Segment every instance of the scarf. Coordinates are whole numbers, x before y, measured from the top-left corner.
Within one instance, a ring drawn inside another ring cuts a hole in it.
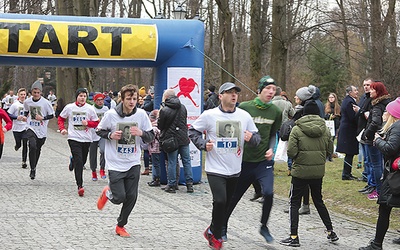
[[[265,103],[261,101],[259,97],[257,97],[253,100],[255,105],[258,109],[265,109],[269,108],[272,104],[272,102]]]

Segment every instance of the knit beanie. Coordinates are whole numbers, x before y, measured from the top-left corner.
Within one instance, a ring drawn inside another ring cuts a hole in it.
[[[80,93],[86,93],[87,96],[88,94],[88,92],[86,88],[78,88],[76,92],[75,98],[77,98]]]
[[[94,102],[95,101],[99,98],[103,98],[104,100],[105,96],[105,95],[101,93],[96,94],[93,98]]]
[[[267,86],[271,84],[276,85],[276,84],[273,78],[268,75],[266,76],[265,76],[260,79],[258,85],[258,89],[260,93],[266,86]]]
[[[139,95],[143,97],[144,96],[146,95],[146,91],[144,86],[142,86],[139,90]]]
[[[319,107],[318,107],[317,103],[313,100],[309,101],[307,101],[304,106],[303,111],[303,115],[319,115],[320,113]]]
[[[296,96],[302,101],[305,101],[311,98],[312,98],[313,95],[315,91],[315,86],[310,85],[310,86],[306,87],[299,88],[296,92]],[[313,87],[309,87],[311,86],[312,86]]]
[[[389,103],[386,107],[387,112],[394,117],[398,119],[400,119],[400,97],[397,97],[396,100],[393,101]]]
[[[42,90],[42,85],[40,81],[41,80],[37,80],[32,84],[31,89],[32,90],[36,88],[40,90],[41,92]]]

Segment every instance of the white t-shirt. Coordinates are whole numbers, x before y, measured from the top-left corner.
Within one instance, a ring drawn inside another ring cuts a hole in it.
[[[42,97],[37,101],[33,101],[32,97],[29,98],[24,101],[24,110],[25,112],[29,112],[27,119],[27,128],[32,130],[36,135],[39,138],[43,138],[47,136],[47,128],[49,120],[38,121],[31,117],[35,117],[37,113],[43,117],[53,114],[54,116],[54,112],[53,108],[48,100]]]
[[[50,93],[47,98],[53,106],[54,105],[56,104],[56,99],[57,99],[55,95],[53,94],[51,95]]]
[[[140,144],[141,138],[138,136],[127,135],[126,138],[119,140],[105,140],[105,155],[106,167],[110,170],[125,172],[135,165],[140,165],[141,152],[141,148]],[[110,130],[111,133],[120,130],[125,131],[124,127],[137,126],[143,131],[148,131],[152,130],[152,126],[150,120],[145,111],[141,109],[137,109],[135,114],[126,117],[122,117],[118,115],[115,109],[111,109],[105,113],[97,128],[100,130]]]
[[[14,102],[15,101],[19,98],[15,95],[12,96],[8,95],[1,101],[5,104],[4,105],[3,109],[9,109]]]
[[[17,117],[21,115],[24,116],[24,104],[19,101],[15,101],[8,110],[7,112],[10,114],[17,116]],[[12,131],[19,132],[26,130],[27,123],[25,121],[14,119],[13,122]]]
[[[204,111],[192,125],[194,129],[202,132],[206,130],[207,140],[213,140],[214,144],[213,149],[206,154],[205,171],[210,173],[214,173],[228,176],[240,173],[243,153],[244,139],[244,132],[247,130],[251,132],[259,132],[251,117],[247,112],[237,107],[234,113],[223,113],[218,107]]]
[[[100,121],[103,117],[105,112],[109,111],[109,108],[107,106],[103,105],[104,106],[100,109],[99,109],[94,106],[93,106],[96,113]],[[102,138],[96,134],[96,130],[95,128],[91,128],[92,134],[92,141],[96,141],[96,142],[100,140]]]
[[[92,129],[86,126],[82,125],[82,120],[91,121],[98,121],[98,118],[93,106],[86,103],[81,107],[77,106],[74,102],[66,105],[62,111],[59,116],[65,119],[69,118],[68,119],[68,139],[80,142],[92,142]]]

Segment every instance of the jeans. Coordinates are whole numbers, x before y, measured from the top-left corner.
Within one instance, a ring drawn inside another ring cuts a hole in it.
[[[187,145],[182,145],[176,150],[170,153],[167,153],[168,159],[168,167],[167,171],[168,185],[173,187],[177,185],[176,175],[177,167],[178,153],[181,157],[185,178],[186,184],[191,183],[193,183],[193,176],[191,162],[189,146],[189,144]]]
[[[13,131],[13,133],[17,149],[18,148],[20,148],[22,144],[22,162],[26,162],[27,158],[28,148],[28,140],[25,138],[23,138],[25,131]]]
[[[149,151],[147,150],[143,150],[143,159],[145,167],[145,169],[150,169],[150,158]]]
[[[151,153],[152,165],[152,178],[153,180],[160,179],[161,174],[160,163],[160,153]]]
[[[376,190],[378,194],[380,193],[381,183],[381,179],[383,171],[383,156],[379,149],[376,147],[371,145],[367,145],[368,149],[369,157],[370,161],[370,165],[372,172],[372,177],[374,180],[376,184]]]
[[[73,140],[69,139],[68,141],[73,159],[74,172],[75,176],[76,183],[78,187],[83,187],[83,167],[86,163],[89,150],[89,149],[91,142],[80,142]]]
[[[299,213],[299,209],[301,205],[301,199],[304,194],[304,190],[309,186],[311,193],[311,197],[320,217],[324,224],[327,230],[333,230],[331,219],[328,211],[326,207],[322,198],[322,178],[318,179],[303,179],[292,177],[291,186],[290,208],[290,212],[291,235],[297,235],[298,233]]]
[[[363,177],[364,175],[367,179],[367,184],[370,186],[376,187],[376,183],[374,178],[373,176],[373,172],[372,167],[370,162],[368,145],[366,144],[361,144],[362,151],[363,151],[364,162],[364,166]]]
[[[238,177],[225,177],[207,174],[209,184],[212,194],[213,198],[212,219],[210,229],[216,239],[221,239],[221,233],[225,218],[227,209],[231,201],[234,190],[235,190],[238,179]]]
[[[128,171],[122,172],[109,170],[109,185],[111,193],[108,197],[110,201],[114,204],[123,204],[121,208],[120,214],[117,220],[117,225],[121,227],[125,226],[128,222],[128,218],[136,203],[138,195],[138,186],[140,175],[140,165],[136,165],[131,167]]]

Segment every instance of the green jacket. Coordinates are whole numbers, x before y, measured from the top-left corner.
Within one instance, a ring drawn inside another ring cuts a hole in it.
[[[318,179],[323,177],[325,173],[325,164],[327,156],[333,153],[333,143],[331,134],[327,128],[324,120],[317,115],[306,115],[296,121],[296,126],[294,126],[289,137],[287,155],[293,159],[293,163],[291,172],[291,176],[303,179]]]

